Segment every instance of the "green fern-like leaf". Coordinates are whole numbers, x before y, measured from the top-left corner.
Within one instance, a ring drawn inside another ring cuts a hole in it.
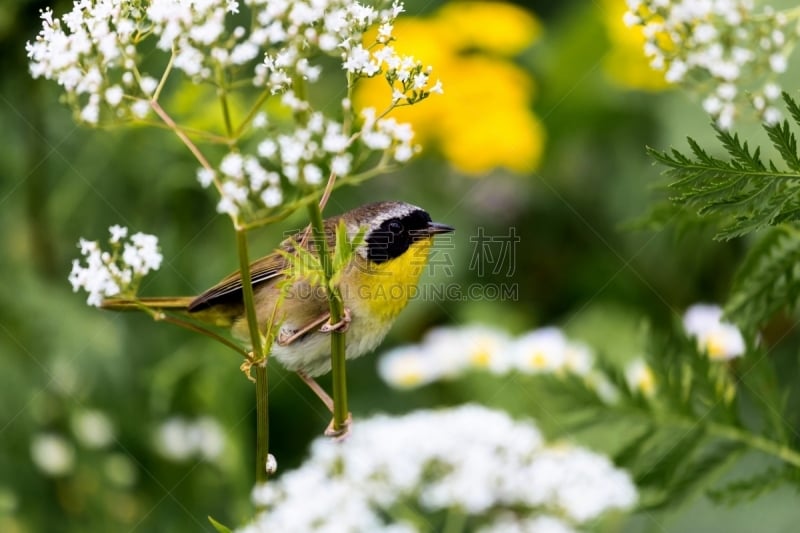
[[[800,231],[794,227],[785,225],[774,229],[760,240],[750,251],[737,273],[730,296],[725,307],[727,315],[745,330],[754,331],[778,311],[784,307],[795,308],[800,300]]]
[[[724,469],[739,457],[745,448],[741,443],[731,442],[724,442],[706,446],[691,460],[687,459],[680,465],[680,469],[665,489],[665,495],[662,503],[651,505],[653,509],[679,504],[685,501],[702,487],[706,486],[714,475]]]
[[[752,500],[770,491],[774,490],[791,478],[793,470],[788,468],[781,468],[773,467],[765,470],[751,477],[734,481],[729,483],[721,488],[707,491],[709,498],[717,504],[733,505]]]
[[[797,141],[788,121],[764,127],[783,163],[782,168],[773,161],[763,161],[760,146],[753,149],[736,134],[717,129],[717,137],[729,157],[723,159],[713,156],[693,139],[688,139],[690,154],[685,154],[678,150],[660,151],[648,148],[649,154],[658,162],[667,167],[666,174],[673,180],[669,186],[673,194],[672,200],[678,204],[695,209],[701,217],[716,217],[720,219],[719,239],[731,239],[768,227],[800,219],[800,158],[797,151]],[[800,106],[784,93],[785,104],[795,123],[800,126]]]

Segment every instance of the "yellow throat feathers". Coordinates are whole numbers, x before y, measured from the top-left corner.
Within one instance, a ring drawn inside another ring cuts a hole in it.
[[[411,298],[416,296],[418,289],[418,281],[427,264],[432,238],[428,237],[416,241],[400,256],[378,264],[372,263],[366,268],[359,268],[354,276],[342,288],[345,299],[358,301],[358,306],[364,306],[367,313],[376,318],[393,318],[399,314]]]

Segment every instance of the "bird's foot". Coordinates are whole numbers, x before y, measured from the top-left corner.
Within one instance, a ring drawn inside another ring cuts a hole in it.
[[[351,322],[351,314],[349,308],[344,308],[343,316],[341,320],[334,324],[330,324],[330,319],[326,323],[321,326],[319,331],[325,333],[336,331],[343,332],[347,331]]]

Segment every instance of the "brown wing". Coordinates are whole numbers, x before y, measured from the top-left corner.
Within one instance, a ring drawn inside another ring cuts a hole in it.
[[[195,298],[188,306],[188,311],[198,311],[222,303],[239,303],[243,302],[241,273],[237,270],[203,293]],[[250,264],[251,282],[253,286],[279,277],[288,266],[286,260],[278,252],[274,252]],[[317,248],[310,236],[305,233],[310,229],[308,227],[282,242],[280,248],[286,252],[294,253],[294,243],[300,243],[306,248],[316,252]],[[335,216],[324,220],[326,237],[329,248],[333,248],[335,244],[335,229],[341,216]]]
[[[219,303],[229,303],[233,300],[242,301],[242,281],[240,272],[236,271],[194,299],[188,306],[189,311],[198,311],[212,306]],[[250,263],[251,283],[255,286],[280,276],[286,267],[286,260],[276,252]]]

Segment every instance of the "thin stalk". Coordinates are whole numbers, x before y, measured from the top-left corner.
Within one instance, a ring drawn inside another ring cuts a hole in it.
[[[255,373],[256,389],[256,399],[257,427],[256,436],[257,442],[256,465],[256,479],[257,483],[262,483],[266,482],[269,476],[266,468],[269,451],[269,417],[268,400],[269,394],[267,368],[265,362],[256,365]]]
[[[268,378],[263,344],[255,309],[248,251],[247,236],[246,230],[237,228],[236,234],[237,246],[245,309],[253,352],[252,360],[256,367],[256,398],[257,418],[256,469],[256,483],[263,483],[267,481],[266,467],[269,450],[268,386]]]
[[[346,354],[345,333],[335,329],[331,334],[331,347],[332,381],[334,407],[333,412],[333,431],[339,431],[344,428],[349,412],[347,394],[346,371]],[[328,251],[328,244],[321,212],[318,202],[309,202],[308,211],[314,238],[324,273],[330,311],[330,323],[335,324],[340,322],[344,316],[344,308],[341,296],[336,288],[330,286],[330,280],[333,276],[333,264]]]
[[[295,212],[296,210],[313,202],[317,202],[318,193],[314,192],[306,195],[290,203],[285,205],[280,213],[245,223],[240,226],[243,229],[250,230],[258,228],[284,219]],[[334,190],[347,185],[355,185],[368,180],[375,176],[392,171],[396,168],[388,164],[379,166],[365,171],[361,173],[342,178],[338,177],[334,180],[332,188]]]
[[[238,139],[243,133],[258,112],[263,103],[271,96],[271,92],[268,90],[264,90],[253,105],[236,131],[234,137]]]
[[[167,65],[164,71],[155,91],[154,90],[153,99],[154,101],[158,101],[159,98],[173,67],[175,58],[175,49],[173,48]]]
[[[233,134],[233,129],[229,105],[227,95],[227,91],[225,87],[224,72],[220,67],[217,71],[218,92],[224,120],[226,134],[230,141]]]
[[[244,357],[248,357],[248,354],[237,345],[231,341],[211,331],[192,323],[167,314],[164,314],[160,316],[154,316],[154,320],[162,321],[168,323],[199,333],[212,339],[232,349]]]
[[[165,123],[179,138],[195,157],[204,168],[210,170],[214,169],[199,149],[186,134],[169,115],[165,111],[156,100],[151,100],[150,105],[156,113]]]

